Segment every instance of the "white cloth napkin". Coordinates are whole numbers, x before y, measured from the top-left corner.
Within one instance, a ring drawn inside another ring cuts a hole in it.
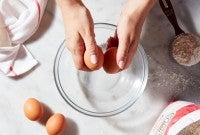
[[[38,27],[40,22],[46,6],[47,0],[0,0],[0,71],[2,71],[5,75],[10,76],[17,76],[22,74],[28,71],[34,67],[38,63],[24,45],[23,43],[34,34]]]

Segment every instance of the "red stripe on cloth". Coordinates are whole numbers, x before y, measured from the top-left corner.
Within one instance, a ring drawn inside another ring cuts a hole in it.
[[[171,127],[179,120],[184,116],[197,110],[200,110],[200,106],[198,106],[194,104],[190,104],[190,105],[185,106],[181,108],[177,111],[176,112],[176,113],[169,124],[168,124],[167,128],[165,132],[165,135],[167,135],[170,128]]]
[[[9,68],[10,72],[12,72],[14,76],[17,76],[17,74],[14,70],[12,66]]]
[[[41,14],[41,7],[38,1],[39,0],[35,0],[36,5],[38,9],[38,23],[39,25]]]

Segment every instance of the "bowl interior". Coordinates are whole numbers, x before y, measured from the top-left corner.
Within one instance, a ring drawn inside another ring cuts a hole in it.
[[[61,45],[59,49],[55,60],[54,71],[54,75],[56,84],[59,91],[61,95],[68,104],[78,111],[87,115],[100,117],[103,116],[109,116],[117,114],[125,110],[131,106],[140,96],[143,92],[146,85],[147,80],[148,68],[146,56],[143,49],[140,44],[131,64],[128,69],[116,74],[107,74],[102,68],[99,70],[91,72],[86,72],[77,70],[74,65],[70,52],[65,48],[65,40]],[[103,51],[105,51],[107,39],[111,36],[113,36],[116,26],[109,24],[100,23],[95,25],[95,37],[98,45],[102,47]]]

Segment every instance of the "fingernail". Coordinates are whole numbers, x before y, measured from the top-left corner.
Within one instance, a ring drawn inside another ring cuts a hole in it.
[[[118,65],[120,69],[123,69],[125,64],[124,61],[119,61]]]
[[[97,56],[95,55],[91,55],[90,58],[90,60],[92,64],[96,64],[97,62]]]

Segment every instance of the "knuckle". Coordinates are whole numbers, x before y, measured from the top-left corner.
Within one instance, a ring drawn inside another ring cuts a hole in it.
[[[127,54],[128,51],[123,51],[120,53],[120,57],[123,59],[127,57],[128,56],[128,52]]]
[[[94,44],[95,43],[89,42],[85,44],[88,44],[85,46],[88,46],[87,50],[89,51],[93,51],[97,48],[96,47]]]
[[[88,47],[93,46],[94,42],[93,39],[89,38],[85,41],[85,45],[90,46]]]
[[[95,42],[94,34],[92,32],[88,32],[92,30],[85,30],[88,31],[84,33],[85,35],[85,44],[88,45],[93,45]]]
[[[89,38],[85,41],[85,45],[88,52],[94,52],[96,48],[96,45],[94,44],[96,44],[93,38],[89,37],[91,38]]]
[[[127,48],[124,48],[120,49],[118,55],[120,60],[121,59],[126,59],[128,57],[129,53],[129,49]]]
[[[94,53],[95,53],[96,47],[94,45],[90,45],[87,50],[87,52],[91,54]]]

